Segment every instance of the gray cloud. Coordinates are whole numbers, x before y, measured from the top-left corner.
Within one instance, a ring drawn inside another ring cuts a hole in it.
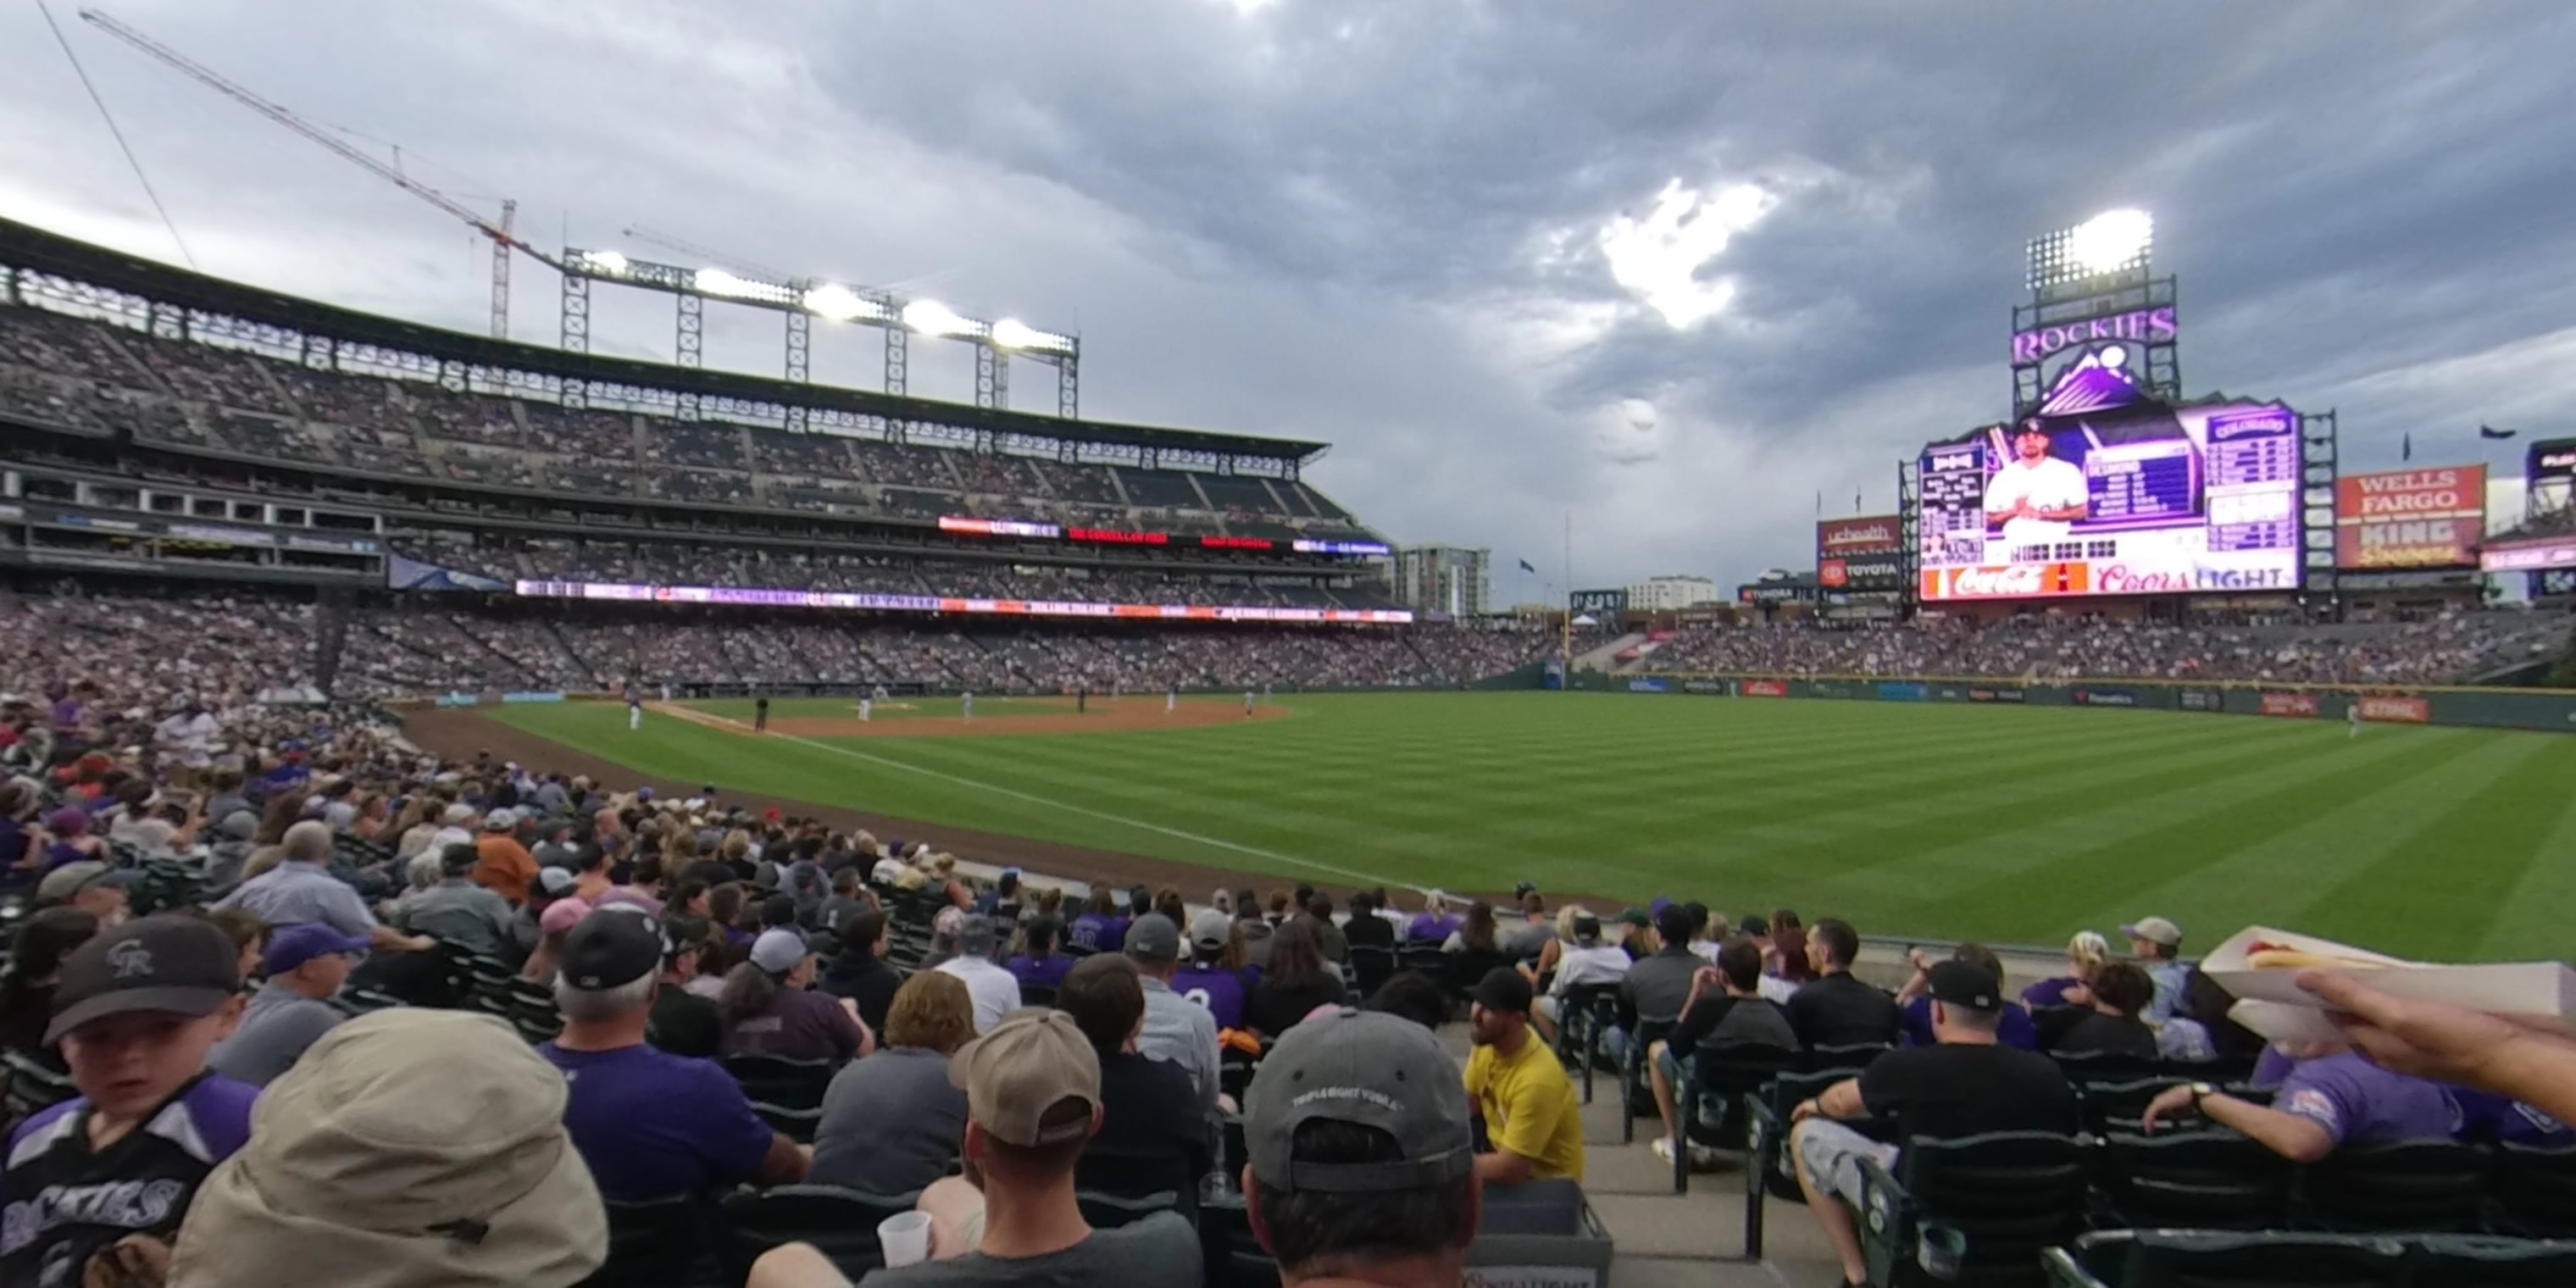
[[[879,281],[1085,333],[1090,414],[1331,440],[1317,481],[1399,539],[1469,540],[1550,568],[1568,510],[1586,583],[1683,570],[1732,579],[1805,560],[1814,505],[1891,504],[1898,458],[2005,412],[2004,335],[2024,237],[2118,203],[2157,210],[2161,262],[2182,274],[2187,384],[2342,410],[2347,461],[2386,465],[2410,431],[2420,460],[2465,458],[2476,422],[2541,424],[2541,398],[2576,349],[2565,205],[2576,165],[2559,101],[2576,21],[2561,5],[2172,4],[2149,16],[2017,5],[1487,2],[1104,0],[1086,5],[793,4],[719,16],[675,4],[371,6],[287,15],[266,6],[127,1],[121,16],[301,110],[391,139],[455,169],[434,182],[519,196],[533,225],[597,244],[640,222],[785,268]],[[212,271],[469,328],[481,311],[473,246],[424,208],[82,28],[74,35]],[[0,40],[32,53],[1,93],[0,209],[158,254],[166,245],[32,13],[9,10]],[[1733,291],[1722,312],[1677,330],[1613,280],[1598,238],[1609,220],[1645,217],[1671,182],[1708,193],[1757,184],[1773,203],[1693,275]],[[667,352],[668,315],[639,299],[603,306],[602,342],[633,352]],[[763,370],[776,360],[771,321],[717,318],[713,360]],[[821,376],[870,383],[876,355],[864,336],[830,335],[817,352]],[[961,357],[916,345],[916,390],[963,397]],[[551,279],[529,270],[518,315],[524,337],[552,336]],[[1047,406],[1042,371],[1025,370],[1017,401]]]

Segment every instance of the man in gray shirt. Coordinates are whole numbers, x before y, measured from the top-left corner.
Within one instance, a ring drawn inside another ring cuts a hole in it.
[[[1150,913],[1137,919],[1127,932],[1124,951],[1137,963],[1146,1000],[1143,1026],[1136,1043],[1137,1054],[1177,1064],[1191,1075],[1205,1110],[1219,1108],[1219,1062],[1215,1021],[1208,1009],[1172,991],[1169,983],[1177,970],[1180,945],[1179,928],[1166,916]]]
[[[916,1206],[932,1218],[931,1260],[871,1273],[865,1282],[885,1288],[1016,1288],[1032,1284],[1076,1288],[1201,1288],[1204,1261],[1195,1231],[1178,1213],[1159,1212],[1114,1229],[1094,1230],[1084,1218],[1073,1185],[1074,1168],[1103,1113],[1098,1060],[1089,1040],[1062,1011],[1023,1008],[956,1053],[953,1077],[966,1093],[969,1123],[962,1140],[967,1176],[942,1178],[923,1192]],[[848,1281],[809,1244],[789,1244],[762,1256],[749,1275],[753,1285],[840,1288]]]
[[[267,981],[251,998],[235,1031],[211,1050],[206,1064],[214,1073],[262,1087],[290,1069],[308,1047],[344,1020],[344,1015],[326,1001],[343,986],[353,967],[353,956],[368,949],[370,937],[343,935],[325,923],[311,922],[282,926],[271,938],[262,958]]]
[[[479,855],[471,845],[452,845],[441,854],[442,877],[438,884],[413,896],[401,914],[404,930],[445,941],[470,952],[505,960],[504,947],[512,942],[513,911],[502,895],[470,880]]]

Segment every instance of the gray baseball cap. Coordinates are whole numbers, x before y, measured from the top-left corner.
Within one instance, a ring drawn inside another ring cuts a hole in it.
[[[1455,1181],[1472,1171],[1474,1148],[1463,1078],[1427,1028],[1395,1015],[1348,1009],[1306,1020],[1289,1029],[1262,1060],[1246,1095],[1243,1118],[1250,1165],[1259,1182],[1281,1192],[1372,1193],[1419,1189]],[[1400,1147],[1401,1159],[1369,1163],[1302,1163],[1293,1156],[1297,1129],[1315,1120],[1347,1123],[1386,1132]]]
[[[1180,930],[1171,919],[1159,913],[1149,913],[1136,919],[1126,935],[1124,947],[1128,955],[1141,961],[1156,962],[1177,960],[1180,952]]]
[[[960,926],[958,949],[961,954],[972,956],[989,956],[996,948],[997,930],[994,918],[978,914],[968,914]]]

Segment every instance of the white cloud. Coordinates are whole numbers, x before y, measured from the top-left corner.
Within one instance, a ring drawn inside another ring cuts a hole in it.
[[[1603,224],[1596,239],[1614,280],[1676,329],[1687,329],[1724,310],[1735,296],[1735,282],[1724,278],[1702,280],[1700,270],[1722,255],[1737,234],[1755,225],[1778,204],[1775,195],[1755,183],[1729,184],[1708,195],[1675,177],[1656,195],[1652,209],[1642,219],[1623,213]]]

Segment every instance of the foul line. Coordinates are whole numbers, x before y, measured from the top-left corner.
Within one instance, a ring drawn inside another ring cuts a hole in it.
[[[1057,810],[1159,833],[1167,836],[1345,878],[1364,887],[1385,883],[1382,874],[1371,874],[1055,800],[1024,791],[797,736],[773,733],[766,736],[868,763],[899,770],[964,787],[977,789]],[[1417,893],[1425,892],[1427,887],[1409,886]]]

